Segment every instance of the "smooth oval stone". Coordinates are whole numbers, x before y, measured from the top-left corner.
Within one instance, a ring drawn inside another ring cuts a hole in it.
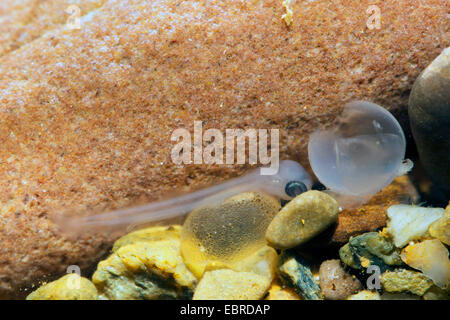
[[[432,180],[442,189],[447,197],[450,196],[450,48],[446,48],[419,76],[416,80],[412,89],[409,100],[409,108],[408,110],[411,128],[422,164]]]
[[[314,237],[337,220],[339,211],[339,205],[334,199],[325,193],[313,190],[304,193],[291,200],[275,217],[267,229],[266,235],[266,239],[270,245],[276,248],[283,249],[292,248],[301,244]]]

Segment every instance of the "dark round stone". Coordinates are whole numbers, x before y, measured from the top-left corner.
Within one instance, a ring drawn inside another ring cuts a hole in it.
[[[416,80],[410,95],[408,109],[411,128],[421,161],[425,169],[435,184],[441,188],[448,197],[450,197],[450,48],[446,48],[419,76]]]

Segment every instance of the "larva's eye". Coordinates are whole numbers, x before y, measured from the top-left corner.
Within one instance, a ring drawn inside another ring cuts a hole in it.
[[[292,198],[297,196],[307,191],[307,187],[303,182],[299,181],[291,181],[287,183],[285,189],[285,193]]]

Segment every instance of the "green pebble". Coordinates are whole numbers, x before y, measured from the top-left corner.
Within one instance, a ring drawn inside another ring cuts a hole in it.
[[[355,269],[361,270],[370,266],[371,265],[375,265],[379,267],[381,272],[388,270],[393,270],[393,266],[399,266],[403,265],[399,252],[391,242],[377,232],[370,232],[350,239],[350,241],[339,250],[339,254],[342,261],[347,265]]]
[[[293,288],[299,295],[308,300],[319,300],[323,299],[323,295],[320,286],[314,279],[309,265],[305,259],[292,251],[287,250],[282,253],[280,257],[280,263],[278,268],[278,272],[281,279],[285,284]]]

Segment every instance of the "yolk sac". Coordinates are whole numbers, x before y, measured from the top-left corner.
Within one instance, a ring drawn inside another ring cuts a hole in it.
[[[345,105],[342,115],[331,129],[317,131],[311,135],[308,147],[309,159],[312,169],[319,180],[332,191],[342,195],[355,196],[365,196],[376,193],[392,182],[400,168],[405,154],[406,144],[404,134],[399,124],[392,114],[378,105],[370,102],[356,101]]]

